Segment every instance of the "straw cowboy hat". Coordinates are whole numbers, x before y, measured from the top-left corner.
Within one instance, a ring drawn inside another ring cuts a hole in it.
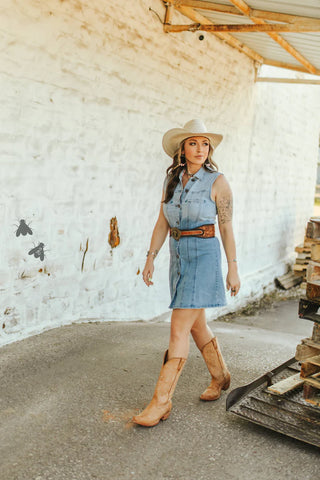
[[[223,136],[222,135],[208,132],[206,126],[202,121],[198,119],[194,119],[186,123],[183,128],[177,128],[171,129],[166,132],[163,137],[162,144],[164,150],[171,158],[176,153],[182,141],[188,138],[198,136],[202,136],[208,139],[213,147],[214,149],[219,145],[222,140]]]

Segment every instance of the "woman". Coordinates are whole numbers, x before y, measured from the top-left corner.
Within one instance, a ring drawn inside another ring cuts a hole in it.
[[[232,194],[228,183],[211,158],[214,149],[218,146],[222,139],[221,135],[208,132],[202,121],[193,119],[183,127],[169,130],[163,137],[163,148],[168,155],[174,159],[167,171],[159,216],[153,232],[145,266],[143,272],[143,279],[147,286],[152,285],[152,277],[154,270],[154,260],[170,231],[170,286],[172,315],[169,348],[165,353],[160,374],[152,400],[143,412],[133,418],[133,422],[145,426],[153,426],[169,417],[172,406],[171,399],[189,352],[189,337],[190,332],[206,363],[212,378],[211,383],[200,398],[207,401],[219,399],[222,390],[228,390],[230,383],[230,375],[223,359],[217,340],[206,323],[205,308],[222,306],[226,304],[221,268],[221,260],[219,242],[215,235],[215,218],[217,213],[221,237],[228,263],[228,272],[226,280],[226,288],[231,290],[231,296],[237,295],[240,285],[237,269],[236,250],[232,226]]]

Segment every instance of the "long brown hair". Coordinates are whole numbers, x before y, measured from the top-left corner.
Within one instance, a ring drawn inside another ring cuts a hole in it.
[[[179,176],[181,171],[186,168],[186,160],[184,154],[182,153],[186,139],[180,144],[180,145],[177,151],[173,157],[173,162],[168,168],[166,172],[168,179],[165,196],[164,203],[168,203],[172,197],[175,189],[179,181]],[[203,165],[206,170],[210,172],[217,171],[219,166],[212,160],[213,148],[209,142],[209,149],[208,156]]]

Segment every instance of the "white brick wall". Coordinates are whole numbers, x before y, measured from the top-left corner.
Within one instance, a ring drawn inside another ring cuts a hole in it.
[[[6,343],[49,328],[85,319],[118,320],[151,319],[168,311],[168,254],[166,244],[157,259],[154,287],[147,290],[137,272],[142,269],[152,229],[157,216],[164,174],[169,162],[161,148],[161,137],[168,128],[183,124],[191,118],[203,118],[209,127],[226,136],[216,153],[216,161],[231,183],[235,196],[235,228],[243,287],[239,298],[222,311],[232,310],[245,303],[249,297],[260,295],[277,273],[282,273],[296,243],[302,240],[305,221],[312,213],[312,199],[315,180],[319,129],[319,93],[316,87],[298,87],[254,85],[254,67],[247,57],[208,34],[201,43],[195,33],[164,35],[159,19],[149,10],[149,6],[163,15],[162,3],[157,0],[129,2],[34,0],[0,1],[1,48],[0,53],[0,135],[1,169],[0,210],[2,227],[0,232],[1,252],[0,284],[1,294],[1,326],[0,343]],[[121,242],[112,252],[108,243],[109,221],[114,215],[118,220]],[[32,236],[14,236],[20,219],[31,222]],[[40,242],[45,244],[45,261],[28,255],[28,251]],[[81,266],[87,238],[89,246],[82,273]],[[221,311],[209,311],[209,316],[217,316]]]

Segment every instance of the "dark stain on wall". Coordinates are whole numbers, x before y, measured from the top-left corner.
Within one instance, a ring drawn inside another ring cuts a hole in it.
[[[87,238],[86,245],[83,255],[82,263],[81,267],[81,271],[83,271],[85,258],[86,254],[88,250],[88,246],[89,238]],[[80,244],[80,246],[80,251],[82,248]]]

